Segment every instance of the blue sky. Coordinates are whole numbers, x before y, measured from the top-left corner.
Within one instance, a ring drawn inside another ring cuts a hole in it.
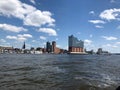
[[[10,46],[17,47],[21,48],[23,44],[24,40],[26,42],[27,48],[34,47],[44,47],[46,42],[49,41],[56,41],[58,47],[65,48],[65,50],[68,46],[68,36],[72,34],[79,39],[83,40],[85,43],[85,48],[88,50],[94,49],[95,50],[100,47],[111,52],[120,52],[120,1],[118,0],[0,0],[0,46]]]

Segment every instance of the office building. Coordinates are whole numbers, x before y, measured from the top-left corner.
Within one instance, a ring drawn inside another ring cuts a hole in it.
[[[54,40],[52,43],[52,52],[55,53],[56,49],[56,42]]]
[[[46,44],[46,51],[47,53],[51,53],[52,51],[52,46],[50,42],[48,41]]]
[[[84,51],[84,42],[82,40],[78,40],[77,38],[72,35],[68,37],[68,45],[69,43],[68,49],[69,53],[83,53]]]
[[[56,46],[56,42],[54,40],[52,43],[52,51],[54,54],[58,54],[61,53],[61,49],[57,47]]]
[[[51,42],[46,42],[46,51],[45,52],[49,53],[58,54],[63,53],[63,49],[61,49],[56,46],[56,42],[54,41],[53,40],[51,45]]]

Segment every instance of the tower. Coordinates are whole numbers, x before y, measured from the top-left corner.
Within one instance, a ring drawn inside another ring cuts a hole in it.
[[[52,43],[52,52],[55,53],[56,51],[56,42],[54,40]]]
[[[25,41],[22,48],[23,49],[25,49],[26,48]]]
[[[52,51],[52,47],[50,42],[48,41],[46,44],[46,52],[50,53]]]

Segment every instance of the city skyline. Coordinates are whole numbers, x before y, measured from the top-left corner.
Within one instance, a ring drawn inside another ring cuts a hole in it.
[[[1,0],[0,3],[0,34],[1,32],[0,39],[0,46],[11,46],[21,48],[23,44],[24,40],[26,43],[26,48],[37,47],[43,47],[45,46],[47,41],[56,41],[57,43],[57,47],[63,48],[64,49],[68,49],[68,36],[73,34],[73,35],[79,39],[84,41],[85,45],[84,47],[88,50],[92,49],[96,51],[99,48],[104,48],[102,49],[107,50],[110,52],[115,53],[120,52],[120,5],[119,7],[120,1],[118,0],[103,0],[105,1],[97,0],[88,0],[90,1],[84,0],[62,0],[58,1],[54,0]]]

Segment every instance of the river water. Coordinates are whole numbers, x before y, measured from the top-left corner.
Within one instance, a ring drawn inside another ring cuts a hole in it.
[[[118,55],[40,55],[20,54],[0,54],[0,90],[115,90],[120,84],[120,56]]]

